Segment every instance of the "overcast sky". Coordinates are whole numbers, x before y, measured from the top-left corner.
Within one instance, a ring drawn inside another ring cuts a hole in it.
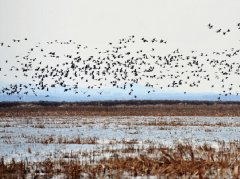
[[[235,47],[239,47],[240,32],[236,28],[236,24],[240,22],[240,0],[117,0],[27,0],[0,0],[0,41],[10,41],[13,39],[22,39],[27,37],[31,43],[40,42],[58,39],[59,40],[67,40],[71,39],[79,43],[83,43],[92,47],[104,47],[107,43],[129,35],[135,35],[141,37],[154,37],[166,39],[168,42],[168,47],[172,49],[180,48],[182,51],[197,50],[203,50],[210,51],[228,49]],[[225,29],[233,29],[229,35],[225,36],[220,36],[207,28],[208,22],[217,27]],[[2,84],[5,80],[0,79]]]
[[[161,37],[167,39],[171,45],[183,48],[209,48],[226,47],[236,45],[235,37],[239,37],[239,33],[233,33],[226,38],[220,38],[206,28],[209,21],[216,26],[224,28],[230,28],[235,27],[240,20],[240,0],[117,0],[43,0],[39,1],[35,0],[0,0],[0,40],[6,40],[14,38],[28,37],[35,40],[66,39],[72,39],[89,44],[100,45],[107,41],[116,39],[131,34],[154,37]]]

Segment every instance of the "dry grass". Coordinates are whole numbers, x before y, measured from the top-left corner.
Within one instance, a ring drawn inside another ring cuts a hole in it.
[[[27,142],[29,143],[33,143],[50,144],[96,144],[94,145],[98,144],[98,138],[96,137],[92,137],[80,138],[82,137],[69,138],[61,136],[61,137],[52,136],[42,137],[35,137],[25,136],[26,139],[27,137]]]
[[[42,117],[32,119],[24,117],[15,121],[13,118],[2,118],[2,133],[6,133],[1,136],[2,141],[7,144],[14,142],[12,135],[5,132],[10,127],[16,127],[23,124],[28,127],[36,128],[39,131],[52,130],[49,128],[69,128],[79,126],[79,132],[82,126],[87,126],[89,130],[93,125],[99,124],[106,128],[120,129],[134,137],[126,139],[123,138],[102,140],[102,136],[96,137],[91,137],[81,136],[80,132],[76,135],[71,137],[54,134],[34,136],[22,133],[20,137],[27,141],[27,146],[24,150],[32,156],[39,156],[30,144],[37,143],[43,144],[44,147],[49,144],[90,144],[91,149],[87,150],[81,150],[81,145],[78,150],[70,151],[68,150],[58,153],[54,151],[48,155],[44,156],[45,161],[37,162],[27,161],[30,159],[25,159],[19,162],[14,159],[10,162],[5,162],[3,156],[0,162],[0,178],[32,178],[40,176],[43,178],[50,178],[54,176],[62,175],[66,178],[128,178],[131,176],[155,176],[159,178],[239,178],[240,154],[240,142],[236,141],[228,143],[219,143],[220,149],[215,149],[208,145],[197,146],[193,146],[189,144],[177,144],[173,147],[160,146],[159,141],[154,141],[148,140],[144,141],[140,141],[136,134],[142,133],[140,128],[146,126],[155,126],[160,130],[169,130],[169,127],[186,126],[197,126],[206,127],[204,132],[213,132],[212,127],[223,127],[232,126],[239,127],[239,123],[188,123],[187,120],[173,121],[149,120],[145,122],[141,120],[132,122],[127,119],[119,119],[117,123],[113,123],[111,119],[79,118],[57,118],[49,119]],[[147,107],[143,113],[157,115],[165,114],[165,112],[189,109],[190,106],[181,106],[177,109],[171,109],[166,106],[155,106],[152,111]],[[106,107],[100,108],[94,111],[85,110],[85,115],[92,115],[96,112],[104,115],[113,114],[123,114],[124,107],[115,107],[109,108],[106,114]],[[42,115],[45,110],[51,114],[55,115],[54,110],[58,116],[57,108],[48,110],[43,108],[39,113],[32,112],[32,114]],[[74,108],[68,108],[66,115],[78,115],[83,113]],[[125,110],[127,115],[129,113],[133,114],[143,108],[133,106]],[[223,113],[216,111],[216,115],[220,115],[226,112],[224,108]],[[18,112],[17,115],[25,115],[25,113]],[[115,113],[114,109],[120,110]],[[208,110],[205,105],[204,110]],[[231,111],[228,107],[226,110]],[[134,111],[130,112],[131,108]]]
[[[153,122],[141,123],[136,124],[134,125],[147,126],[170,126],[175,127],[190,126],[207,127],[230,127],[228,126],[240,127],[240,124],[232,123],[222,123],[220,122],[212,124],[210,123],[187,123],[187,124],[181,121],[180,122],[178,121],[168,121],[170,122],[166,121],[151,121]]]
[[[0,110],[0,117],[12,117],[16,116],[20,117],[31,116],[240,116],[240,104],[213,104],[209,105],[205,104],[180,104],[167,104],[145,105],[119,105],[111,106],[89,105],[82,105],[78,104],[74,105],[52,106],[31,106],[1,107]]]
[[[4,160],[2,157],[0,165],[0,178],[5,179],[21,178],[25,178],[24,177],[26,173],[25,168],[26,167],[24,163],[22,162],[20,162],[16,163],[13,159],[12,162],[9,164],[4,164]]]
[[[207,145],[195,147],[187,144],[177,144],[174,148],[150,146],[149,148],[134,150],[130,150],[132,144],[125,144],[129,147],[128,153],[136,154],[138,155],[130,155],[126,156],[120,155],[116,152],[122,152],[124,151],[108,150],[113,154],[112,157],[102,159],[91,163],[82,161],[77,156],[69,160],[51,160],[49,159],[45,161],[36,163],[30,163],[25,161],[17,162],[13,160],[9,163],[4,163],[3,157],[0,164],[0,178],[23,178],[30,175],[33,176],[42,175],[49,178],[60,174],[64,174],[65,178],[104,178],[108,177],[113,178],[120,178],[126,176],[150,176],[174,178],[184,178],[188,177],[197,178],[223,178],[227,177],[231,178],[235,178],[239,177],[239,167],[240,163],[239,159],[240,153],[240,144],[237,142],[233,142],[228,144],[222,143],[219,150],[214,149]]]

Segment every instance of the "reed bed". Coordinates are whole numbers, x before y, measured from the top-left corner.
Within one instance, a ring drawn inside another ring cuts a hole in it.
[[[178,144],[172,148],[166,147],[152,146],[136,150],[128,150],[128,155],[124,156],[120,154],[124,151],[109,150],[109,157],[94,161],[84,161],[76,156],[68,160],[60,159],[58,160],[50,159],[40,162],[30,162],[26,160],[16,162],[13,158],[11,162],[4,162],[4,158],[1,159],[0,168],[0,178],[21,178],[43,176],[46,178],[51,178],[55,176],[61,176],[64,178],[79,178],[83,177],[90,178],[103,178],[142,177],[146,177],[150,176],[158,178],[239,178],[240,154],[240,143],[235,141],[230,143],[226,143],[222,142],[219,149],[217,150],[208,145],[198,146],[192,146],[188,144]],[[130,149],[132,144],[126,144]],[[95,153],[89,153],[91,158]],[[106,151],[102,151],[103,155]]]
[[[122,116],[116,117],[103,117],[99,116],[89,117],[74,116],[70,117],[51,117],[15,117],[17,118],[6,117],[0,118],[0,178],[44,178],[63,179],[67,178],[71,179],[80,178],[129,178],[133,177],[144,178],[205,178],[239,178],[240,152],[240,143],[238,140],[240,136],[240,131],[239,127],[240,123],[239,117],[195,117],[191,116],[177,117],[169,116],[161,117],[145,116],[126,117]]]

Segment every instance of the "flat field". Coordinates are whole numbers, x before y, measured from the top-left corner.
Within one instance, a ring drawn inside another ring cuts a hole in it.
[[[192,105],[186,104],[156,105],[133,105],[101,106],[91,105],[82,107],[76,104],[55,106],[40,106],[29,104],[18,106],[5,106],[0,108],[0,178],[125,178],[235,178],[239,177],[240,141],[240,117],[237,104]]]
[[[25,103],[0,103],[0,116],[11,117],[15,117],[44,116],[240,116],[240,102],[223,102],[193,101],[182,102],[180,101],[129,101],[125,102],[119,101],[110,101],[108,102],[89,102],[75,103],[47,102]]]

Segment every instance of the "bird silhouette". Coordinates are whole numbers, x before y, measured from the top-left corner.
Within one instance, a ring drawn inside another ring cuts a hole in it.
[[[228,85],[224,85],[233,75],[240,75],[240,64],[235,60],[232,61],[227,59],[232,59],[239,58],[240,49],[236,48],[226,49],[222,51],[204,52],[199,52],[196,50],[190,50],[188,54],[183,53],[180,48],[178,48],[166,54],[162,54],[159,50],[164,45],[168,45],[166,40],[154,37],[148,39],[144,37],[138,38],[134,35],[128,37],[119,39],[116,43],[109,41],[107,49],[93,48],[86,45],[77,43],[72,40],[64,41],[55,40],[44,43],[40,43],[29,48],[29,51],[24,55],[15,55],[16,60],[15,64],[10,67],[9,72],[15,73],[14,78],[23,78],[31,81],[31,84],[20,85],[18,83],[3,87],[0,92],[9,95],[18,95],[21,100],[22,96],[31,95],[38,96],[38,91],[45,91],[45,98],[50,97],[50,91],[55,88],[61,88],[64,93],[70,94],[81,95],[91,98],[95,95],[87,93],[96,90],[96,94],[101,96],[105,89],[109,87],[126,91],[126,94],[135,99],[138,98],[136,91],[138,85],[146,86],[146,94],[154,94],[155,90],[164,90],[182,88],[198,89],[209,83],[209,89],[214,89],[220,87],[222,90],[221,95],[226,96],[230,96],[234,94],[234,90],[238,92],[239,87],[234,84]],[[56,45],[65,48],[69,46],[73,52],[63,53],[54,48]],[[224,36],[232,30],[221,31],[223,30],[218,28],[217,33],[222,32]],[[22,41],[14,39],[13,43],[22,43]],[[11,61],[5,60],[5,64],[11,65]],[[208,24],[209,29],[213,29],[213,24]],[[88,50],[93,51],[89,56]],[[3,77],[8,74],[0,73]],[[4,46],[5,42],[1,42],[1,46]],[[188,94],[184,89],[183,94]],[[1,66],[0,71],[4,71]],[[213,81],[219,81],[219,84]]]

